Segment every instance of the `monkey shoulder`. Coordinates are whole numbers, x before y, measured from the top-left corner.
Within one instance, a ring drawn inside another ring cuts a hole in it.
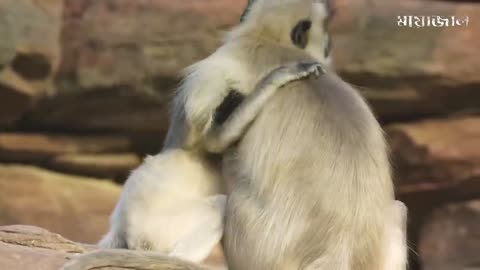
[[[227,99],[228,101],[221,109],[221,111],[227,111],[230,106],[238,102],[238,95],[232,94],[232,89],[237,93],[242,93],[241,89],[245,88],[250,76],[246,66],[235,57],[224,52],[222,53],[218,52],[186,69],[186,75],[180,88],[178,95],[184,104],[184,109],[188,122],[201,123],[206,123],[211,120],[218,107]],[[217,114],[219,118],[222,118],[223,112],[221,115]]]

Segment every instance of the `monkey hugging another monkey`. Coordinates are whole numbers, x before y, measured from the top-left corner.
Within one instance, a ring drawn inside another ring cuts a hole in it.
[[[106,248],[76,258],[64,265],[63,270],[112,269],[217,269],[201,263],[223,236],[222,244],[229,270],[406,270],[406,207],[394,199],[389,160],[382,130],[366,103],[356,91],[332,72],[323,68],[329,66],[331,44],[327,29],[332,13],[327,0],[250,0],[241,23],[228,34],[225,43],[210,56],[186,69],[185,79],[173,102],[170,126],[162,153],[146,160],[129,178],[112,217],[110,231],[99,244]]]

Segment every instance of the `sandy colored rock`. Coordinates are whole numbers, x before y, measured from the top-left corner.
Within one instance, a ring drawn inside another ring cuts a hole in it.
[[[441,194],[447,197],[456,196],[466,196],[480,191],[480,117],[470,117],[430,120],[407,124],[401,124],[391,125],[386,128],[392,150],[393,162],[397,180],[399,193],[434,192],[444,191],[449,194]]]
[[[13,225],[9,226],[4,226],[0,227],[0,242],[15,245],[27,246],[31,247],[65,251],[71,253],[81,253],[85,252],[85,249],[79,245],[71,241],[64,238],[58,234],[51,233],[47,230],[38,227],[25,225]]]
[[[473,270],[480,269],[479,253],[480,247],[480,200],[473,200],[471,201],[448,205],[439,209],[435,210],[426,223],[422,231],[419,247],[419,252],[422,260],[423,270]]]
[[[83,88],[104,87],[127,85],[141,85],[144,80],[155,80],[155,76],[176,77],[179,70],[204,56],[214,50],[219,43],[219,30],[238,22],[244,2],[232,0],[199,0],[194,3],[182,1],[110,0],[102,1],[64,0],[65,13],[62,43],[64,47],[64,59],[62,72],[75,72],[78,85]]]
[[[22,125],[52,129],[117,131],[129,133],[156,134],[160,136],[166,132],[167,120],[166,106],[171,99],[172,90],[177,86],[181,69],[211,53],[219,44],[223,31],[236,24],[246,1],[224,0],[199,0],[194,2],[172,1],[123,0],[119,1],[55,0],[44,4],[31,0],[21,5],[4,6],[2,12],[12,14],[34,14],[38,15],[9,17],[22,18],[21,25],[35,27],[36,31],[32,37],[22,35],[27,45],[39,36],[51,38],[40,46],[23,51],[16,51],[12,57],[11,41],[3,41],[4,61],[10,63],[2,72],[9,77],[3,80],[5,100],[12,100],[11,105],[1,109],[0,118],[3,123],[15,123],[20,117]],[[478,55],[480,26],[474,22],[480,19],[480,6],[472,3],[455,3],[444,1],[336,0],[337,16],[333,23],[335,60],[335,67],[346,80],[358,86],[373,106],[375,111],[383,121],[407,120],[425,116],[434,116],[466,111],[480,111],[480,81],[476,73],[480,68],[480,61]],[[469,15],[469,26],[443,27],[403,28],[397,25],[397,15],[430,15],[457,16],[460,20]],[[39,103],[32,102],[50,81],[46,79],[36,80],[22,78],[39,78],[47,62],[56,79],[52,87],[52,96],[44,96]],[[18,71],[26,66],[30,67],[21,77]],[[63,8],[63,15],[59,20],[57,12],[58,7]],[[3,33],[20,30],[3,27]]]
[[[444,119],[434,119],[387,126],[386,130],[391,148],[394,174],[398,198],[402,200],[408,206],[408,233],[410,246],[415,249],[425,231],[421,229],[433,210],[453,201],[466,200],[477,198],[480,193],[480,117],[475,116]],[[421,259],[415,253],[411,251],[412,269],[417,269],[415,262]]]
[[[457,3],[445,1],[428,1],[418,0],[414,1],[374,0],[336,0],[337,14],[333,27],[334,34],[333,43],[335,58],[335,67],[344,78],[360,88],[373,106],[377,114],[385,121],[412,119],[428,115],[443,115],[460,111],[480,111],[480,78],[477,71],[480,70],[480,59],[478,51],[480,44],[480,24],[476,23],[480,20],[480,5],[473,3]],[[397,26],[397,16],[405,15],[434,16],[456,16],[459,20],[469,16],[469,26],[408,28]]]
[[[61,155],[52,159],[48,166],[59,171],[82,175],[87,175],[97,177],[104,177],[116,179],[125,180],[126,178],[133,169],[140,165],[141,161],[137,154],[127,153],[120,153],[116,154],[81,154]]]
[[[87,245],[73,242],[42,228],[32,226],[18,225],[0,227],[0,269],[17,270],[28,270],[32,269],[39,270],[57,270],[65,263],[69,260],[81,255],[84,253],[98,249],[98,247],[93,245]],[[139,268],[132,265],[120,265],[117,267],[113,265],[111,266],[99,267],[94,269],[116,270],[115,269],[147,270],[152,268]],[[225,266],[222,258],[218,258],[218,253],[217,257],[204,263],[209,266],[224,268]],[[216,254],[219,250],[214,251]]]
[[[43,100],[26,119],[29,123],[51,128],[65,128],[79,130],[96,130],[117,131],[133,133],[149,133],[164,134],[166,130],[168,112],[166,106],[171,99],[172,90],[178,85],[179,72],[185,67],[211,53],[219,44],[222,30],[238,21],[243,5],[242,1],[229,0],[173,1],[118,0],[112,1],[63,0],[64,14],[61,44],[63,49],[61,68],[58,74],[56,87],[59,94]]]
[[[0,99],[3,103],[0,107],[0,127],[10,126],[20,119],[23,113],[31,109],[34,102],[41,97],[55,92],[53,81],[54,75],[59,66],[61,46],[60,41],[62,10],[62,0],[42,1],[27,0],[23,1],[9,0],[1,0],[0,5],[0,59]]]
[[[13,165],[0,165],[0,225],[23,224],[39,226],[60,234],[72,240],[87,243],[96,243],[107,230],[108,226],[108,219],[120,193],[120,187],[106,180],[74,176],[52,172],[31,166]]]
[[[44,160],[50,158],[61,155],[76,154],[118,153],[132,151],[131,141],[126,137],[120,136],[76,136],[56,134],[40,133],[23,133],[14,132],[10,133],[0,133],[0,159],[10,161],[15,161],[19,160],[26,161]]]
[[[86,249],[81,245],[68,240],[57,234],[52,233],[47,230],[38,227],[21,225],[14,225],[0,227],[0,269],[17,270],[28,270],[32,269],[39,270],[56,270],[66,262],[68,257],[78,253],[83,253]]]
[[[79,175],[114,179],[118,181],[124,181],[130,171],[140,164],[140,159],[138,155],[132,152],[133,145],[130,139],[124,136],[104,135],[87,135],[71,136],[63,134],[19,133],[0,133],[0,162],[14,162],[39,165],[57,171]]]
[[[31,123],[55,128],[108,130],[165,133],[166,119],[165,105],[169,99],[172,87],[176,86],[178,73],[181,69],[211,52],[218,46],[221,35],[219,31],[238,21],[244,2],[232,0],[201,0],[194,3],[179,1],[115,0],[100,1],[78,0],[27,1],[5,0],[0,2],[0,96],[2,103],[0,110],[0,127],[11,127],[16,125],[20,119],[33,119]],[[41,99],[39,107],[36,102]]]
[[[58,270],[67,260],[65,254],[66,253],[44,249],[34,249],[19,245],[9,245],[0,242],[0,252],[3,256],[0,256],[0,265],[1,269],[18,270],[28,270],[32,269],[39,270]]]
[[[39,102],[32,112],[26,114],[22,124],[28,126],[34,126],[40,129],[67,129],[74,132],[99,131],[110,133],[117,132],[124,134],[155,134],[160,142],[167,130],[168,116],[168,104],[171,100],[171,90],[177,85],[172,80],[164,79],[165,87],[155,87],[155,92],[145,91],[144,86],[136,86],[134,90],[130,86],[115,87],[86,91],[80,90],[76,92],[64,92],[50,98],[46,98]]]

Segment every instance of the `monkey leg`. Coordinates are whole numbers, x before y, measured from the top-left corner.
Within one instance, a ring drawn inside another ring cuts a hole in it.
[[[280,67],[274,70],[258,83],[253,93],[246,98],[233,112],[222,125],[213,125],[205,137],[205,147],[207,151],[214,153],[221,153],[240,138],[244,133],[246,129],[253,121],[264,105],[276,92],[279,89],[286,84],[293,81],[305,78],[311,75],[319,76],[325,72],[320,63],[296,63]]]
[[[159,208],[153,207],[146,209],[141,209],[137,207],[135,212],[130,216],[132,217],[130,225],[126,230],[128,247],[133,250],[143,250],[152,251],[190,261],[195,262],[200,262],[206,258],[212,251],[215,245],[219,243],[223,234],[224,223],[224,214],[226,202],[226,196],[220,194],[204,198],[184,199],[179,198],[176,203],[170,207],[160,206]]]
[[[381,263],[379,270],[407,270],[407,249],[408,251],[406,234],[407,216],[407,208],[402,202],[395,200],[391,207],[391,212],[392,214],[387,221],[388,226],[385,232],[385,241],[381,250],[382,254],[379,254],[377,258]],[[348,260],[341,259],[344,257],[337,255],[334,256],[329,255],[318,259],[306,268],[309,270],[340,269],[358,269],[344,263]]]
[[[168,255],[164,255],[155,248],[149,252],[121,249],[103,249],[71,258],[71,260],[62,266],[61,270],[84,270],[120,268],[125,269],[142,269],[146,270],[159,269],[181,269],[204,270],[226,270],[226,267],[218,263],[214,266],[196,264],[204,259],[210,254],[215,246],[220,247],[219,243],[223,233],[223,229],[224,211],[226,203],[226,195],[214,195],[201,200],[191,201],[196,205],[188,204],[184,204],[182,209],[175,209],[168,216],[161,212],[158,216],[162,217],[169,216],[169,220],[165,219],[161,219],[141,220],[146,224],[150,222],[161,222],[157,224],[150,224],[156,227],[157,232],[161,232],[165,224],[171,224],[172,228],[177,227],[183,233],[183,237],[178,238],[178,231],[174,233],[173,238],[178,239],[172,250]],[[147,239],[153,243],[160,240],[160,246],[165,244],[165,234],[159,234],[156,239],[149,236]],[[191,230],[185,230],[184,225],[186,225]]]
[[[216,245],[219,244],[223,234],[224,225],[223,221],[224,217],[226,202],[226,195],[215,195],[207,198],[201,203],[206,205],[201,210],[191,214],[199,217],[192,221],[195,223],[191,230],[186,232],[183,237],[177,240],[172,250],[168,255],[189,260],[196,262],[199,262],[208,256]],[[191,210],[194,211],[199,210],[196,208]]]

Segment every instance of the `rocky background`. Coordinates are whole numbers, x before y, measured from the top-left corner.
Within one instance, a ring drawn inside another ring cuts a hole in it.
[[[179,79],[179,70],[206,56],[216,48],[224,31],[237,23],[246,1],[226,0],[0,0],[0,225],[23,224],[40,226],[77,242],[95,243],[106,230],[109,215],[118,197],[122,183],[130,170],[138,165],[146,154],[158,153],[167,127],[167,104]],[[409,243],[411,247],[411,269],[435,270],[480,269],[480,1],[376,0],[336,0],[337,17],[333,26],[336,70],[349,82],[357,86],[368,100],[384,126],[391,146],[398,198],[406,203],[409,209]],[[84,247],[34,227],[2,227],[0,231],[0,269],[55,269],[68,253],[82,252]],[[398,28],[396,15],[467,15],[470,19],[468,26],[415,28]]]

